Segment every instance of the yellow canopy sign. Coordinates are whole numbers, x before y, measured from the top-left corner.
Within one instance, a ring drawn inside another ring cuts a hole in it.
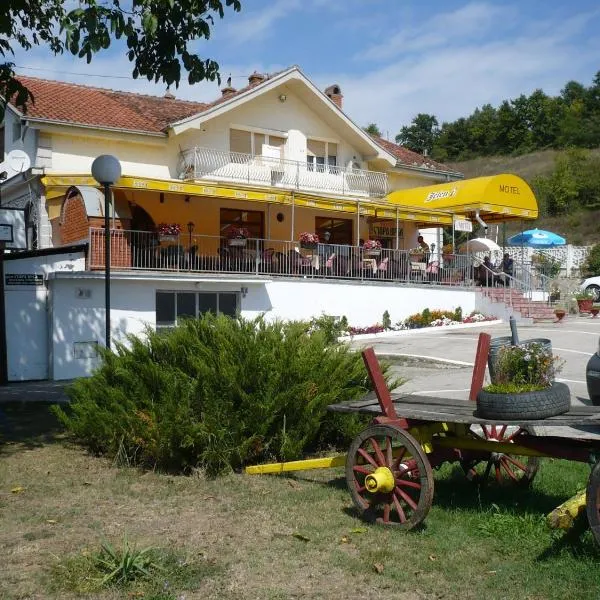
[[[535,219],[538,215],[538,207],[536,199],[529,185],[518,176],[506,174],[476,178],[442,184],[392,192],[385,198],[388,202],[401,206],[405,209],[442,210],[454,213],[459,212],[472,218],[478,210],[485,222],[502,221],[518,219]]]

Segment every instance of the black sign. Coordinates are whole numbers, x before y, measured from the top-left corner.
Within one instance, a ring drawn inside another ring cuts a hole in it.
[[[44,278],[42,274],[5,274],[5,281],[6,285],[36,286],[44,286]]]

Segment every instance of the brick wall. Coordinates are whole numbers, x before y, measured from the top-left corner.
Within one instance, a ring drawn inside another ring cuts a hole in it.
[[[85,204],[82,198],[78,193],[65,199],[63,203],[58,229],[60,239],[59,244],[69,244],[81,241],[88,238],[88,219]]]
[[[122,220],[116,218],[113,229],[111,221],[111,268],[131,268],[132,264],[132,258],[130,234],[127,230],[130,226],[130,220],[126,219]],[[104,219],[97,217],[91,217],[89,220],[89,227],[93,228],[91,240],[91,246],[89,254],[89,265],[91,269],[97,269],[104,268],[105,264],[105,242]]]

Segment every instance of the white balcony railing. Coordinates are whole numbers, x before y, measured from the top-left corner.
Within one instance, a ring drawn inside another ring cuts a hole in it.
[[[322,165],[309,165],[303,162],[224,151],[200,147],[195,147],[182,153],[179,177],[184,180],[196,180],[205,179],[234,182],[305,191],[378,198],[386,195],[388,191],[387,173],[336,166]]]

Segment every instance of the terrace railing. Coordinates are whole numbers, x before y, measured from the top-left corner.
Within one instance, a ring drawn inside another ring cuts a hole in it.
[[[202,273],[230,273],[290,277],[370,281],[388,281],[438,284],[469,287],[474,285],[472,258],[465,255],[446,255],[438,260],[435,255],[415,254],[405,250],[383,249],[372,252],[357,246],[326,244],[319,244],[311,248],[302,248],[298,242],[264,239],[230,240],[216,236],[181,234],[165,240],[152,232],[121,230],[111,230],[111,268],[121,271],[166,271]],[[104,269],[104,230],[93,228],[90,233],[89,269]]]
[[[208,179],[216,181],[234,182],[310,192],[322,192],[334,194],[379,198],[385,196],[388,191],[387,173],[337,166],[309,164],[305,162],[219,150],[201,147],[195,147],[182,153],[180,169],[180,178],[186,180],[195,180]]]

